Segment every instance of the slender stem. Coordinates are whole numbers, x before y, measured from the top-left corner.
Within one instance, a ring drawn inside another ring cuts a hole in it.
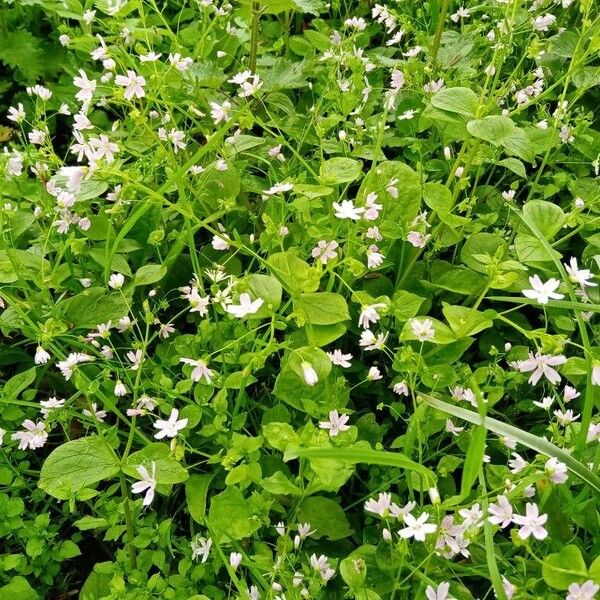
[[[129,503],[130,502],[128,489],[124,473],[121,470],[120,479],[121,492],[123,503],[127,534],[127,544],[131,567],[133,569],[137,568],[136,548],[133,544],[133,540],[135,535],[132,516]]]
[[[436,62],[442,34],[448,10],[449,0],[442,0],[440,13],[439,13],[432,51],[432,63],[435,64]]]
[[[251,37],[250,57],[249,62],[249,68],[252,73],[256,73],[256,68],[258,48],[258,32],[260,12],[260,6],[259,2],[253,2],[252,7]]]

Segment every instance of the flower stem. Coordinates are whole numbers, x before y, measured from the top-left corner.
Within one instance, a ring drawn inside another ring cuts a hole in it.
[[[134,534],[134,529],[132,516],[129,503],[130,502],[128,489],[124,474],[121,470],[120,479],[121,492],[123,503],[127,534],[127,544],[131,568],[136,570],[137,566],[136,548],[133,544]]]
[[[259,2],[253,2],[252,7],[251,37],[249,68],[252,73],[256,73],[256,68],[258,48],[258,32],[260,12],[260,6]]]

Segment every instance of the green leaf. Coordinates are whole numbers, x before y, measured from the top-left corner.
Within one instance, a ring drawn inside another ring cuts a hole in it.
[[[129,308],[126,299],[120,294],[107,294],[103,288],[89,288],[83,292],[59,304],[65,319],[71,323],[73,327],[80,328],[91,329],[102,323],[105,323],[111,320],[115,322],[129,313]]]
[[[508,117],[494,115],[485,117],[482,119],[472,120],[467,123],[467,129],[471,135],[477,138],[488,142],[495,146],[502,145],[502,140],[508,136],[514,131],[516,127],[513,121]]]
[[[311,536],[317,539],[324,537],[330,540],[335,541],[348,537],[352,534],[352,530],[343,510],[335,501],[325,497],[319,496],[313,496],[303,500],[299,505],[297,509],[297,518],[298,522],[306,522],[310,523],[311,527],[316,532]]]
[[[188,472],[179,462],[170,456],[170,449],[168,445],[159,442],[149,444],[141,450],[130,454],[125,461],[122,467],[122,471],[126,474],[137,479],[141,478],[136,468],[140,465],[144,466],[150,473],[152,461],[156,466],[156,480],[158,484],[173,484],[180,483],[188,479]]]
[[[466,498],[470,492],[474,483],[477,479],[483,463],[483,459],[485,452],[487,430],[483,427],[476,427],[472,433],[463,468],[461,482],[461,497]]]
[[[117,475],[120,469],[119,460],[107,441],[96,435],[86,437],[68,442],[55,449],[46,459],[41,470],[38,486],[51,496],[63,500],[69,499],[78,491],[105,479],[109,479]]]
[[[39,596],[24,577],[20,576],[14,576],[8,584],[0,588],[0,600],[38,600]]]
[[[188,509],[190,515],[194,521],[200,524],[204,524],[205,520],[208,489],[212,480],[214,479],[215,473],[200,474],[195,474],[191,475],[185,484],[185,492]]]
[[[18,373],[9,379],[4,385],[1,391],[4,401],[12,401],[16,400],[19,394],[29,387],[34,382],[36,375],[36,371],[35,366],[25,371]]]
[[[288,293],[293,296],[297,296],[303,292],[313,292],[318,288],[319,282],[319,275],[316,269],[310,266],[304,261],[297,257],[295,253],[291,251],[276,253],[270,256],[268,260],[267,265],[274,275],[281,283]]]
[[[211,529],[215,532],[217,544],[221,540],[240,540],[253,534],[261,525],[260,519],[254,515],[250,505],[238,488],[231,487],[212,498],[208,517]]]
[[[322,12],[326,11],[327,7],[326,3],[321,0],[292,0],[293,4],[299,11],[317,16]]]
[[[351,158],[335,157],[322,163],[320,169],[320,180],[322,184],[329,185],[352,182],[358,178],[362,172],[362,162]]]
[[[430,406],[441,411],[477,425],[481,425],[499,436],[511,438],[525,446],[547,456],[556,458],[565,464],[572,473],[595,490],[600,493],[600,477],[571,455],[545,439],[516,427],[489,417],[482,418],[478,413],[450,404],[428,395],[419,394],[420,398]]]
[[[350,318],[346,301],[340,294],[328,292],[302,293],[294,302],[294,309],[299,314],[307,321],[312,324],[319,325],[330,325],[351,319]]]
[[[336,448],[308,448],[297,451],[299,455],[306,458],[311,459],[329,458],[342,460],[354,464],[364,463],[370,465],[377,465],[392,466],[412,471],[424,477],[432,487],[436,479],[435,474],[429,469],[411,460],[403,454],[396,452],[375,450],[364,447],[354,446],[356,447]]]
[[[431,99],[431,104],[436,108],[447,112],[459,114],[469,118],[474,117],[478,107],[478,97],[470,88],[454,87],[452,88],[445,88],[437,92]]]
[[[523,178],[527,178],[527,175],[524,164],[519,160],[515,158],[506,158],[499,161],[498,165],[506,168],[510,170],[517,175]]]
[[[110,583],[113,577],[114,564],[108,562],[94,564],[94,568],[85,581],[80,591],[79,600],[99,600],[111,594],[111,588]],[[98,570],[98,566],[104,567]]]
[[[59,550],[59,554],[61,558],[65,559],[69,559],[81,555],[81,552],[78,546],[73,541],[69,540],[64,540],[60,545]]]
[[[134,284],[137,286],[152,284],[161,280],[167,274],[167,267],[163,265],[147,264],[138,269],[135,275]]]
[[[462,262],[472,269],[480,273],[486,273],[487,269],[478,256],[481,255],[486,255],[493,258],[505,259],[508,255],[508,246],[505,240],[498,235],[489,233],[475,233],[468,237],[462,248],[460,257]]]
[[[264,303],[261,309],[270,310],[275,310],[280,306],[282,295],[282,284],[274,277],[269,275],[257,274],[253,274],[248,277],[248,285],[252,295],[256,298],[262,298]]]
[[[544,558],[542,565],[542,574],[545,582],[552,587],[559,590],[567,590],[571,583],[580,583],[584,581],[588,578],[588,571],[584,560],[579,549],[576,545],[571,544],[565,546],[557,553],[550,554]]]
[[[303,492],[300,488],[290,481],[280,470],[273,474],[273,475],[262,480],[260,484],[265,490],[274,495],[287,495],[302,496]]]
[[[562,209],[557,205],[547,201],[539,200],[532,200],[524,204],[522,211],[525,217],[536,226],[542,235],[547,239],[552,239],[562,227],[565,221],[566,217]]]
[[[83,530],[104,529],[108,527],[108,523],[107,519],[103,518],[99,518],[90,516],[85,516],[78,520],[73,523],[74,526],[83,531]]]
[[[457,338],[467,337],[480,332],[492,326],[493,322],[487,315],[475,309],[459,306],[449,305],[444,303],[442,311]]]

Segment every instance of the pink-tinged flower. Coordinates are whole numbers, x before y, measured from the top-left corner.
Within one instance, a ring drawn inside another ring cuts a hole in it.
[[[180,430],[184,429],[187,425],[189,419],[185,418],[178,421],[179,412],[177,409],[173,408],[168,420],[158,420],[154,423],[154,427],[159,430],[154,436],[155,439],[172,438],[176,436]]]
[[[343,351],[336,349],[332,352],[326,352],[332,364],[345,368],[349,368],[351,365],[350,361],[353,357],[351,353],[345,354],[341,352]]]
[[[550,299],[560,300],[565,296],[562,294],[556,293],[556,291],[560,285],[560,281],[554,278],[550,278],[547,282],[543,282],[537,274],[528,278],[532,289],[526,289],[522,290],[523,295],[528,298],[536,300],[539,304],[546,305]]]
[[[383,518],[387,518],[389,515],[392,507],[391,494],[386,492],[380,492],[377,499],[371,498],[366,501],[364,506],[364,510],[377,515]]]
[[[324,240],[320,240],[317,244],[312,250],[311,254],[313,258],[318,258],[324,266],[328,261],[336,258],[337,254],[336,250],[340,245],[334,240],[328,242]]]
[[[551,383],[556,385],[560,382],[561,378],[559,374],[553,367],[564,364],[567,360],[565,356],[559,355],[555,356],[544,354],[538,351],[534,354],[529,351],[529,358],[523,361],[517,361],[515,365],[520,372],[533,372],[528,381],[532,385],[536,385],[543,375]]]
[[[136,469],[142,479],[132,485],[132,493],[145,493],[143,502],[143,506],[149,506],[152,502],[154,498],[157,483],[156,478],[156,463],[152,460],[152,473],[151,475],[143,465],[138,465]]]
[[[502,585],[508,600],[512,600],[513,597],[517,589],[518,588],[514,585],[507,579],[503,576],[502,579]]]
[[[548,534],[547,530],[543,527],[547,520],[547,514],[539,514],[538,506],[534,503],[526,503],[526,515],[514,515],[513,520],[514,523],[521,526],[518,532],[519,537],[522,539],[526,539],[532,534],[536,539],[541,540],[545,539]]]
[[[425,591],[427,600],[451,600],[449,593],[449,588],[450,584],[447,582],[441,582],[435,589],[432,585],[428,585]]]
[[[567,470],[567,466],[556,458],[552,456],[545,464],[545,471],[549,478],[553,483],[560,484],[564,483],[568,479]]]
[[[513,520],[513,508],[508,498],[504,495],[497,496],[497,503],[489,503],[488,510],[489,514],[488,521],[493,524],[498,525],[503,529],[511,524]]]
[[[96,80],[92,80],[88,79],[87,75],[81,68],[79,71],[79,77],[75,77],[73,80],[74,85],[80,89],[75,96],[78,101],[83,102],[87,102],[91,101],[95,89],[97,84]]]
[[[579,269],[576,257],[572,257],[569,264],[563,263],[571,281],[572,282],[578,284],[582,289],[587,286],[595,287],[597,284],[591,281],[590,281],[594,276],[590,270],[586,269]]]
[[[123,97],[127,100],[131,100],[133,98],[142,98],[147,94],[143,91],[147,81],[140,75],[139,75],[134,71],[128,70],[126,75],[117,75],[115,78],[115,83],[119,86],[124,87]]]
[[[349,420],[349,416],[345,414],[338,414],[338,410],[333,410],[329,412],[329,421],[324,421],[319,423],[319,428],[329,430],[329,437],[335,437],[340,433],[350,429],[350,426],[346,424]]]
[[[367,376],[367,380],[370,381],[374,381],[379,380],[383,378],[380,371],[376,366],[372,366],[369,370]]]
[[[413,538],[418,541],[425,541],[426,535],[434,533],[438,527],[434,524],[427,522],[429,518],[429,513],[423,513],[417,518],[410,514],[405,515],[404,520],[406,527],[398,531],[398,534],[404,539]]]
[[[596,584],[591,580],[586,580],[583,584],[573,583],[569,585],[566,600],[594,600],[598,591],[600,590],[600,586]]]
[[[376,220],[379,216],[379,211],[381,211],[383,207],[381,204],[377,203],[378,195],[374,192],[372,192],[367,195],[365,202],[365,208],[364,219],[370,221]]]
[[[368,268],[373,269],[378,268],[383,262],[386,256],[379,252],[379,249],[377,245],[371,244],[367,249],[367,264]]]
[[[402,381],[395,384],[394,383],[393,389],[392,387],[394,393],[398,395],[408,396],[409,394],[409,390],[408,386],[405,381]]]
[[[358,322],[359,326],[365,329],[370,329],[370,325],[379,321],[380,315],[378,309],[387,307],[385,303],[377,303],[372,305],[367,305],[362,307]]]
[[[184,358],[180,358],[180,362],[194,367],[191,374],[191,378],[194,382],[198,382],[204,377],[207,383],[210,384],[212,380],[213,372],[212,370],[208,368],[206,361],[202,360],[198,360],[182,357]]]

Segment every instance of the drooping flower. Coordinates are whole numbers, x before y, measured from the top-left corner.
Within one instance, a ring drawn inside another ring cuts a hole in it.
[[[143,502],[143,506],[149,506],[152,502],[154,498],[157,483],[156,478],[156,463],[152,460],[152,474],[150,474],[144,465],[138,465],[136,469],[142,479],[139,481],[132,484],[132,493],[145,493]]]
[[[302,374],[303,372],[303,378],[306,384],[310,386],[314,386],[318,381],[318,376],[315,370],[311,364],[304,360],[301,364]]]

